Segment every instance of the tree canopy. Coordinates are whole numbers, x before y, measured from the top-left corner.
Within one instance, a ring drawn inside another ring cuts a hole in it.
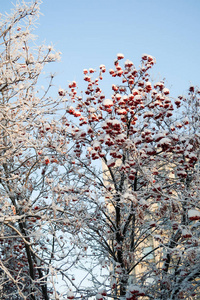
[[[200,91],[198,87],[190,86],[185,96],[172,97],[164,81],[153,82],[151,78],[151,70],[156,62],[154,57],[146,54],[142,55],[139,67],[119,53],[114,61],[113,69],[107,71],[105,65],[101,65],[97,71],[92,68],[83,70],[84,84],[80,85],[73,80],[67,87],[57,89],[58,96],[54,97],[52,92],[54,75],[50,75],[46,88],[40,89],[39,82],[45,65],[58,60],[61,54],[54,51],[52,46],[35,46],[35,38],[32,32],[35,20],[38,18],[40,1],[18,4],[11,14],[1,19],[0,30],[1,45],[0,50],[0,124],[1,128],[0,143],[1,159],[0,174],[0,293],[1,299],[41,299],[50,300],[82,298],[102,300],[111,298],[124,300],[147,299],[198,299],[200,270],[199,241],[200,209],[199,205],[200,119]],[[106,73],[112,78],[111,94],[106,97],[103,91],[107,84]],[[75,280],[79,271],[84,274],[82,280]]]

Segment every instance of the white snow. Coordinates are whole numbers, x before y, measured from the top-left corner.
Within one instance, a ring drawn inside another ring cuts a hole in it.
[[[110,99],[106,99],[103,101],[103,105],[107,107],[109,107],[113,106],[113,101]]]

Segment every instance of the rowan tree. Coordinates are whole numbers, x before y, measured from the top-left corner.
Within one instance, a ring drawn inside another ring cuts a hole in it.
[[[199,210],[199,101],[200,89],[190,86],[188,95],[173,99],[163,80],[153,84],[150,77],[150,70],[156,61],[151,55],[143,55],[140,68],[136,68],[130,60],[126,60],[123,67],[121,63],[124,55],[118,54],[113,67],[109,73],[116,83],[112,85],[112,94],[109,99],[105,98],[100,85],[106,71],[105,65],[101,65],[97,78],[93,79],[95,69],[84,70],[85,91],[79,95],[76,82],[70,82],[68,91],[60,88],[56,100],[48,95],[52,86],[53,74],[47,87],[43,92],[37,88],[39,78],[45,64],[56,60],[60,57],[51,47],[35,47],[32,30],[39,13],[39,0],[28,4],[18,5],[12,14],[1,20],[0,31],[1,44],[0,51],[0,104],[1,108],[0,117],[1,134],[0,149],[1,153],[0,182],[1,187],[0,200],[0,222],[1,226],[0,249],[0,287],[1,299],[70,299],[95,295],[99,300],[109,297],[133,300],[144,297],[148,299],[194,299],[199,296],[199,239],[198,232],[200,215]],[[86,269],[91,281],[89,288],[84,284],[76,286],[72,277],[74,268]],[[61,278],[65,285],[64,291],[60,292]],[[106,271],[96,276],[99,266]],[[59,276],[59,287],[55,282]]]
[[[200,111],[199,107],[200,91],[197,87],[190,86],[188,94],[174,99],[163,81],[152,82],[150,72],[156,60],[151,56],[144,54],[138,69],[128,58],[123,64],[124,54],[118,54],[113,68],[108,71],[113,80],[112,93],[108,99],[104,94],[102,87],[107,67],[101,65],[98,73],[92,68],[83,70],[86,87],[80,95],[75,82],[71,83],[68,90],[69,102],[67,110],[71,126],[72,139],[75,144],[73,157],[70,158],[74,168],[73,184],[77,186],[72,190],[71,197],[75,197],[76,204],[71,209],[80,229],[77,233],[77,238],[85,256],[96,265],[100,265],[100,269],[108,269],[102,276],[102,280],[86,265],[91,281],[91,287],[84,293],[89,297],[90,293],[95,293],[98,300],[108,297],[131,300],[138,299],[195,299],[199,297],[199,277],[200,273],[199,254],[199,222],[200,218],[199,203],[199,145],[200,141],[199,122]]]

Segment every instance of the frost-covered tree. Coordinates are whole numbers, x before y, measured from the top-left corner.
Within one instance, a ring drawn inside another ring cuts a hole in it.
[[[140,67],[136,68],[131,60],[127,60],[122,64],[123,54],[118,54],[113,67],[109,72],[115,82],[112,86],[112,95],[105,98],[100,82],[106,75],[106,68],[102,64],[95,79],[95,69],[83,70],[86,87],[82,94],[78,94],[75,81],[69,85],[69,103],[67,112],[71,121],[71,138],[75,144],[74,153],[71,163],[74,167],[73,183],[75,187],[70,192],[77,205],[69,207],[73,213],[73,219],[77,219],[76,226],[80,229],[74,237],[88,263],[84,265],[92,282],[85,295],[97,294],[97,300],[109,298],[130,300],[139,299],[195,299],[199,297],[199,278],[200,274],[199,239],[200,212],[199,201],[199,176],[200,134],[199,128],[200,110],[200,89],[190,86],[188,95],[173,99],[163,81],[152,83],[149,73],[156,60],[151,56],[143,54]],[[91,259],[94,267],[100,265],[102,278],[92,271]]]
[[[63,165],[63,160],[66,160],[68,150],[67,143],[68,126],[63,118],[65,111],[65,98],[62,90],[59,90],[58,99],[54,99],[48,95],[52,84],[53,74],[50,78],[46,89],[36,88],[45,64],[59,60],[59,54],[54,51],[52,47],[36,46],[35,37],[32,32],[39,14],[39,7],[40,1],[36,0],[29,3],[23,2],[17,5],[10,15],[1,16],[0,31],[0,299],[58,299],[58,294],[56,286],[57,276],[62,273],[63,278],[66,279],[65,275],[68,268],[74,262],[67,260],[68,249],[67,244],[63,242],[62,232],[66,226],[67,218],[64,211],[67,201],[65,195],[67,191],[66,179],[68,175],[67,164]]]
[[[57,99],[50,97],[53,75],[48,85],[43,91],[36,87],[45,64],[58,60],[59,56],[52,47],[36,46],[32,29],[38,17],[40,1],[36,0],[27,4],[17,5],[11,14],[1,18],[0,31],[0,161],[0,299],[47,300],[96,296],[98,300],[108,297],[133,300],[141,298],[150,299],[194,299],[199,297],[199,277],[200,273],[199,252],[199,145],[200,141],[199,122],[200,114],[199,107],[200,89],[190,86],[188,95],[173,100],[163,81],[152,83],[149,72],[156,60],[150,55],[143,55],[140,68],[136,68],[129,59],[122,65],[123,54],[118,54],[113,68],[108,71],[115,82],[112,86],[112,96],[108,99],[104,96],[100,83],[102,79],[106,80],[106,67],[101,65],[97,79],[93,78],[96,71],[92,68],[84,71],[85,90],[79,96],[76,82],[69,83],[69,90],[59,89]],[[75,268],[83,268],[91,281],[88,288],[84,280],[77,286],[72,275]]]

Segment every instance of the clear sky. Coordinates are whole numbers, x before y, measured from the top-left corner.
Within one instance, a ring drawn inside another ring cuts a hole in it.
[[[151,72],[154,80],[160,80],[166,78],[168,86],[174,95],[185,93],[189,84],[200,85],[200,0],[194,0],[97,0],[43,0],[41,7],[42,17],[41,15],[36,33],[39,37],[40,42],[45,40],[48,45],[51,41],[56,49],[62,52],[62,58],[61,63],[50,68],[57,71],[56,85],[65,87],[70,80],[82,81],[82,69],[91,67],[96,68],[101,64],[105,64],[108,69],[112,67],[117,53],[123,53],[125,57],[133,61],[137,67],[140,62],[140,58],[143,53],[147,53],[156,57],[157,63]],[[0,0],[0,9],[1,13],[8,12],[16,0]]]

